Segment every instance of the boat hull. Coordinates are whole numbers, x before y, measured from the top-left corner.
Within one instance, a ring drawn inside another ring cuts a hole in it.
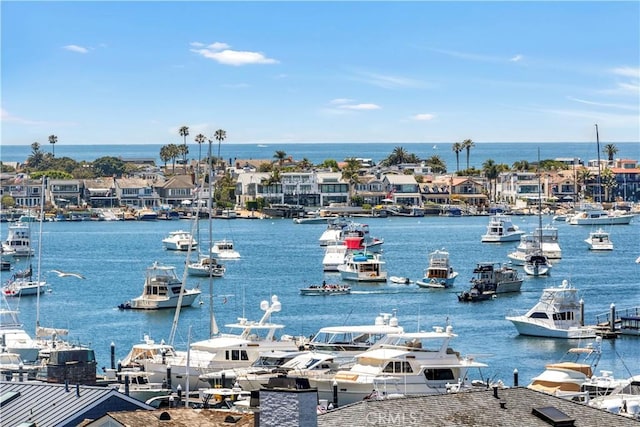
[[[596,334],[594,329],[583,327],[571,327],[567,329],[560,329],[541,324],[532,323],[532,320],[524,316],[518,316],[514,317],[507,317],[506,319],[512,322],[520,335],[529,336],[549,338],[572,339],[576,339],[595,338]]]
[[[123,308],[143,310],[152,310],[172,308],[176,308],[178,305],[178,297],[176,296],[171,298],[154,300],[146,299],[132,299],[129,307],[121,307]],[[192,305],[200,294],[200,291],[195,292],[191,291],[191,292],[188,291],[183,295],[181,307],[187,307]]]

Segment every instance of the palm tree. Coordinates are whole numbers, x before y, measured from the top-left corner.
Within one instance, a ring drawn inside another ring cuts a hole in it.
[[[202,143],[206,142],[206,137],[202,134],[197,134],[194,139],[196,143],[198,143],[199,151],[198,164],[197,169],[199,172],[200,167],[201,155],[201,147]]]
[[[282,166],[283,163],[287,156],[286,152],[281,150],[277,150],[274,155],[273,157],[277,159],[280,166]]]
[[[52,156],[55,157],[55,145],[57,142],[57,136],[53,135],[50,135],[48,138],[49,143],[52,144]]]
[[[178,156],[179,156],[181,151],[179,146],[175,144],[169,144],[167,147],[167,153],[169,157],[172,161],[172,170],[174,174],[175,172],[175,161]]]
[[[214,134],[214,138],[218,141],[218,160],[221,164],[222,162],[220,155],[220,150],[221,142],[225,140],[226,138],[226,133],[227,132],[222,129],[217,129]]]
[[[446,164],[443,159],[439,156],[438,155],[434,155],[425,160],[425,164],[430,167],[433,173],[445,173],[446,171]]]
[[[162,162],[163,160],[165,170],[166,172],[166,164],[171,158],[171,154],[170,149],[168,145],[165,145],[160,148],[160,152],[159,155]]]
[[[469,169],[469,165],[470,149],[475,146],[474,142],[470,139],[467,139],[462,142],[463,147],[466,151],[466,163],[467,167],[465,168]]]
[[[609,163],[612,164],[614,159],[615,154],[617,154],[619,150],[618,149],[615,145],[616,144],[606,144],[603,149],[603,153],[607,155]]]
[[[584,198],[586,191],[587,187],[587,183],[592,180],[592,175],[590,170],[585,167],[583,167],[577,171],[577,180],[579,181],[577,182],[581,184],[582,193]]]
[[[360,162],[354,158],[350,158],[346,160],[346,165],[342,171],[342,178],[348,182],[349,186],[349,198],[351,201],[354,186],[359,182],[359,176]]]
[[[529,162],[525,160],[520,160],[522,161],[517,161],[513,163],[512,168],[513,169],[519,171],[528,171],[530,166],[529,167]]]
[[[495,181],[499,174],[499,167],[493,159],[488,159],[483,163],[482,168],[483,172],[485,176],[489,182],[489,200],[494,201],[492,196],[494,195],[494,187]]]
[[[459,155],[460,153],[464,148],[461,142],[454,142],[452,146],[452,152],[453,150],[456,156],[456,172],[460,171],[459,170]]]
[[[181,151],[181,153],[183,157],[184,173],[186,174],[186,156],[188,153],[188,149],[186,143],[186,138],[189,134],[189,128],[186,126],[181,126],[179,130],[179,135],[183,137],[183,147]]]
[[[610,201],[612,193],[612,189],[616,186],[616,182],[615,175],[610,168],[606,168],[602,171],[601,178],[601,184],[604,188],[605,192],[605,201]]]

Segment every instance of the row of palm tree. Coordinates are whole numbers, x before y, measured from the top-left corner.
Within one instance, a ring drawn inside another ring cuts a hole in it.
[[[457,142],[453,143],[452,148],[456,156],[456,171],[459,171],[459,155],[462,151],[466,150],[466,169],[469,169],[470,150],[476,145],[471,139],[466,139],[461,142]]]

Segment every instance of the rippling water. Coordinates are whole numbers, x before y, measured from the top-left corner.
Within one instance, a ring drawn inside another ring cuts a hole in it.
[[[350,295],[319,297],[299,295],[299,288],[314,283],[339,281],[339,275],[322,273],[323,250],[317,241],[326,225],[320,224],[295,225],[289,220],[214,220],[214,239],[232,238],[244,258],[227,262],[226,277],[214,280],[213,302],[216,320],[220,328],[242,316],[257,321],[261,314],[259,303],[276,293],[282,303],[282,310],[273,320],[286,325],[285,334],[309,336],[325,325],[372,323],[378,313],[396,310],[400,322],[408,331],[425,330],[450,322],[458,336],[452,346],[464,354],[475,354],[490,366],[483,371],[485,376],[502,379],[511,385],[513,369],[519,369],[521,386],[542,370],[545,363],[557,360],[574,343],[560,340],[520,337],[511,323],[503,318],[510,309],[526,311],[537,301],[544,287],[555,286],[568,278],[582,293],[588,323],[594,323],[596,314],[606,313],[613,302],[619,309],[640,305],[639,265],[634,262],[640,253],[640,221],[637,217],[628,226],[614,226],[609,230],[616,249],[607,253],[590,253],[584,240],[592,228],[557,222],[563,255],[548,278],[525,278],[521,293],[473,304],[457,302],[456,294],[467,287],[476,262],[488,261],[507,262],[506,255],[516,244],[487,244],[479,242],[488,221],[487,217],[444,217],[363,219],[370,225],[371,234],[385,239],[384,252],[389,274],[419,279],[426,265],[428,252],[443,247],[449,250],[454,267],[460,273],[454,288],[446,290],[420,289],[414,285],[380,284],[355,284]],[[43,224],[42,271],[53,290],[40,298],[40,321],[42,325],[70,328],[72,339],[91,345],[95,349],[100,367],[110,364],[110,343],[115,343],[117,360],[123,358],[130,348],[146,334],[157,340],[168,338],[174,314],[172,310],[156,312],[118,311],[117,305],[140,294],[146,268],[155,261],[176,265],[181,276],[186,255],[163,250],[161,240],[169,231],[192,228],[189,220],[147,222],[56,222]],[[610,369],[620,378],[640,373],[640,338],[622,337],[616,340],[605,340],[599,369]],[[189,329],[192,341],[207,338],[209,331],[209,279],[188,278],[189,285],[201,284],[204,304],[184,309],[180,318],[175,346],[186,350]],[[18,305],[28,330],[35,330],[36,297],[9,300],[13,307]],[[528,232],[537,226],[537,216],[515,217],[515,223]],[[88,279],[62,278],[48,272],[53,269],[80,272]],[[2,222],[1,236],[6,237],[7,224]],[[206,222],[200,240],[206,245]]]

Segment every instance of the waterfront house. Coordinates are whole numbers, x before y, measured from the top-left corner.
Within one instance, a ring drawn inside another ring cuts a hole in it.
[[[194,190],[196,186],[193,175],[175,175],[155,187],[162,204],[175,207],[184,206],[186,201],[191,202],[194,196]]]
[[[159,196],[155,190],[153,181],[140,178],[120,178],[116,180],[116,193],[121,205],[138,208],[149,207],[153,207],[161,205]]]
[[[394,204],[397,204],[413,206],[420,206],[421,204],[422,197],[419,186],[414,175],[408,174],[409,175],[402,174],[386,173],[382,180],[387,192],[387,198],[393,201]]]
[[[341,172],[316,172],[319,192],[319,206],[328,206],[332,203],[349,203],[349,183],[343,180]]]
[[[47,183],[48,196],[47,199],[56,207],[64,208],[70,205],[80,206],[82,203],[82,181],[75,179],[49,179]]]
[[[89,205],[96,208],[110,208],[119,206],[119,202],[116,196],[115,185],[115,178],[109,177],[103,177],[101,178],[84,180],[83,185],[82,199]]]

